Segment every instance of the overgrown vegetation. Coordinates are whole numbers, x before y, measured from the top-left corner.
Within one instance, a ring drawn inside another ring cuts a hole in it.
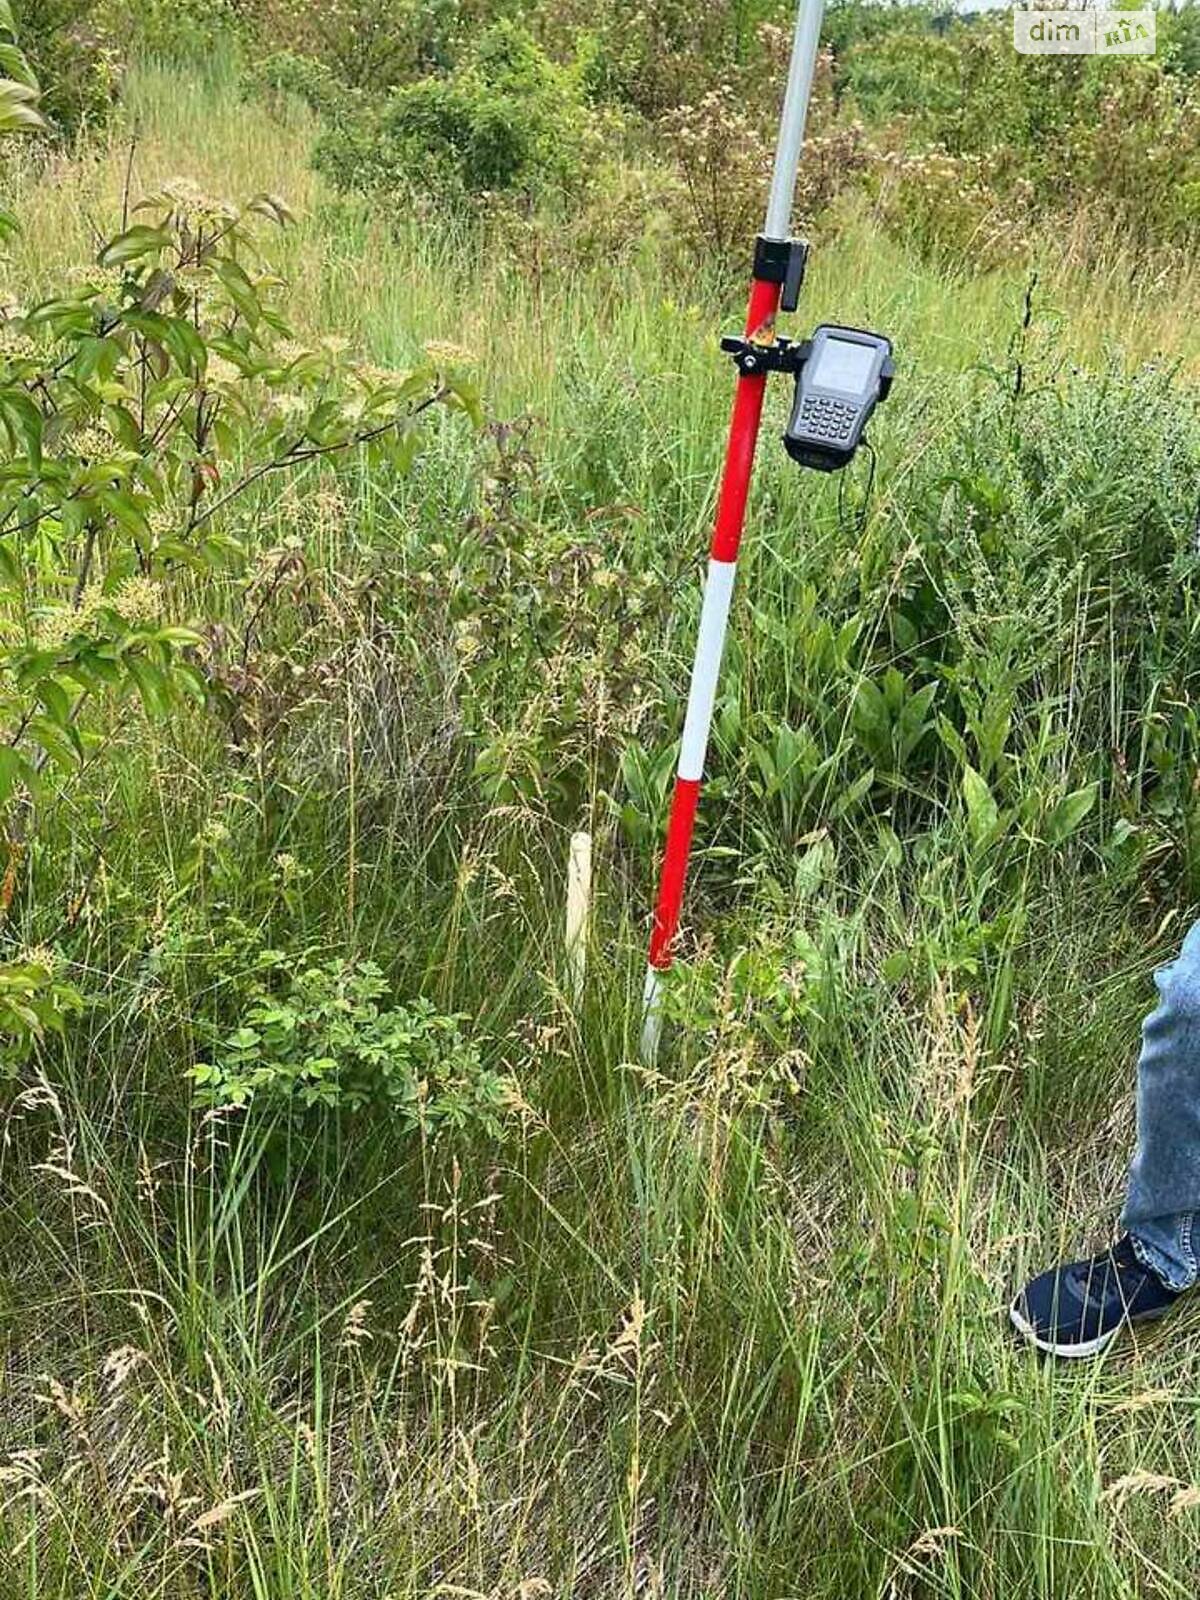
[[[1015,1278],[1106,1234],[1132,1139],[1132,1060],[1150,976],[1199,900],[1197,287],[1190,263],[1192,13],[1164,18],[1159,62],[1011,63],[987,18],[943,30],[918,8],[833,10],[798,213],[819,231],[803,312],[893,331],[902,373],[871,434],[879,459],[837,482],[799,476],[775,448],[786,396],[773,393],[725,664],[683,951],[658,1071],[634,1064],[647,911],[675,757],[730,384],[714,338],[732,323],[768,160],[784,13],[768,4],[497,7],[360,7],[105,10],[122,91],[100,116],[54,109],[70,75],[18,56],[33,14],[4,15],[6,228],[0,265],[0,672],[5,840],[1,867],[0,1596],[624,1596],[1108,1596],[1188,1594],[1199,1545],[1195,1311],[1088,1372],[1038,1367],[1008,1345],[1001,1310]],[[568,837],[592,831],[595,889],[583,997],[575,1001],[561,934]],[[1054,129],[1069,187],[1020,163]]]

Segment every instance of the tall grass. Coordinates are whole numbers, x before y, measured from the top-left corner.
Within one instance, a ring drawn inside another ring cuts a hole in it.
[[[1129,388],[1107,357],[1197,359],[1195,284],[1128,289],[1115,260],[1087,276],[1048,260],[1034,332],[1016,348],[1026,286],[1021,279],[945,282],[855,217],[818,255],[805,314],[888,327],[905,369],[882,427],[875,497],[795,480],[775,453],[762,462],[718,736],[718,779],[689,920],[697,929],[661,1074],[633,1065],[650,858],[613,824],[619,787],[600,731],[572,727],[587,778],[568,809],[549,782],[487,791],[470,764],[490,735],[511,747],[540,729],[531,681],[499,681],[474,728],[437,614],[386,601],[361,625],[363,584],[406,594],[431,546],[461,538],[492,448],[447,425],[405,483],[346,476],[260,497],[254,537],[300,539],[319,589],[326,676],[304,704],[299,754],[282,770],[253,739],[232,752],[213,719],[117,727],[106,772],[45,819],[46,844],[11,914],[36,938],[69,916],[89,1017],[7,1096],[0,1154],[0,1596],[31,1597],[738,1596],[1190,1596],[1200,1551],[1200,1312],[1193,1308],[1094,1367],[1041,1367],[1008,1343],[1002,1305],[1021,1274],[1105,1234],[1132,1137],[1132,1060],[1149,970],[1177,937],[1190,884],[1171,812],[1156,833],[1152,800],[1186,752],[1195,575],[1150,547],[1177,523],[1197,445],[1175,391]],[[539,535],[571,527],[666,575],[668,601],[645,619],[650,755],[669,749],[728,396],[712,337],[733,304],[655,270],[531,275],[518,253],[472,255],[469,238],[333,203],[306,168],[310,127],[239,104],[227,80],[141,70],[128,85],[130,135],[29,176],[10,276],[28,294],[89,253],[91,224],[134,194],[183,169],[217,193],[283,192],[302,214],[282,253],[305,328],[343,331],[389,362],[440,336],[477,350],[491,416],[538,418],[523,506]],[[522,1082],[525,1102],[510,1138],[426,1147],[349,1116],[322,1131],[190,1109],[183,1077],[222,1007],[235,916],[271,940],[381,956],[398,988],[463,1013]],[[1095,829],[1055,855],[1022,823],[1000,857],[977,849],[940,760],[897,770],[848,808],[840,793],[868,759],[854,705],[865,675],[913,655],[894,615],[939,603],[960,681],[1018,705],[1011,783],[1056,794],[1122,751],[1137,850],[1111,831],[1125,798],[1108,785]],[[585,1004],[568,1003],[560,933],[567,836],[582,815],[596,831],[598,891]],[[833,774],[794,794],[746,759],[785,725],[818,729]],[[989,546],[988,495],[1019,501],[1040,429],[1050,437],[1018,545]],[[1042,410],[1012,421],[1016,356],[1043,382]],[[839,659],[833,638],[851,617],[871,648]],[[1091,363],[1097,383],[1057,390],[1047,374]],[[299,901],[282,900],[283,855],[305,873]],[[239,589],[216,600],[236,623]]]

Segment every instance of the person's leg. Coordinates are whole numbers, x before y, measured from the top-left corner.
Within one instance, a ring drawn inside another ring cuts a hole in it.
[[[1197,1251],[1200,1247],[1200,922],[1189,931],[1177,960],[1154,974],[1160,1002],[1144,1023],[1137,1086],[1137,1142],[1121,1224],[1125,1232],[1115,1245],[1091,1258],[1058,1266],[1032,1280],[1013,1301],[1009,1316],[1018,1330],[1041,1350],[1065,1357],[1098,1355],[1127,1323],[1161,1317],[1197,1279]]]
[[[1160,1001],[1143,1026],[1137,1085],[1137,1145],[1120,1225],[1129,1232],[1137,1257],[1177,1291],[1194,1285],[1198,1270],[1193,1238],[1193,1219],[1200,1206],[1200,926],[1198,922],[1189,930],[1177,959],[1154,974]],[[1200,1232],[1197,1228],[1195,1244],[1200,1246]]]

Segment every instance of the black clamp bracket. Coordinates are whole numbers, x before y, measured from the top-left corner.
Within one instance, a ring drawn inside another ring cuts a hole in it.
[[[760,235],[756,238],[752,277],[759,280],[782,284],[780,307],[783,312],[794,312],[797,308],[806,268],[809,248],[806,240],[794,238],[784,240],[772,239]]]
[[[735,335],[721,337],[720,348],[732,357],[741,375],[751,376],[777,372],[798,374],[812,354],[812,339],[793,340],[781,335],[768,342],[761,342]],[[886,400],[891,389],[894,376],[894,363],[890,354],[882,365],[879,381],[879,401]]]
[[[741,376],[754,376],[772,372],[797,373],[811,354],[811,340],[794,341],[782,335],[768,342],[759,342],[739,336],[729,335],[721,338],[720,348],[732,356]]]

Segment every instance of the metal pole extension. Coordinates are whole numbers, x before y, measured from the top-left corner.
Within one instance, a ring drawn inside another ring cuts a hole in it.
[[[672,962],[738,556],[765,392],[766,372],[742,372],[737,381],[680,753],[651,938],[645,986],[641,1054],[647,1064],[656,1057],[661,1030],[661,980]],[[786,244],[825,0],[800,0],[765,224],[757,249],[746,324],[746,338],[762,343],[772,342],[782,288],[782,273],[766,276],[768,257],[780,258],[769,246]]]

